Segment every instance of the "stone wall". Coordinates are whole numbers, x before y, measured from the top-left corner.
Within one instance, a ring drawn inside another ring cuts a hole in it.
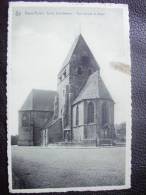
[[[98,102],[98,108],[100,112],[99,119],[99,124],[100,128],[99,135],[100,139],[105,139],[107,137],[107,138],[111,138],[113,137],[115,133],[114,126],[114,102],[109,100],[101,99]],[[102,107],[104,103],[106,103],[107,109],[107,113],[108,117],[107,118],[107,122],[104,124],[103,125],[102,118],[103,118],[102,113]],[[108,134],[106,137],[105,133],[106,129]]]
[[[76,109],[78,105],[79,118],[78,116],[79,122],[78,124],[79,126],[84,125],[84,102],[83,101],[73,106],[72,113],[72,126],[75,127],[76,127]]]
[[[63,141],[63,137],[62,124],[62,120],[60,119],[58,119],[52,123],[49,127],[47,127],[48,142],[48,144],[50,143],[54,143]]]
[[[73,126],[73,141],[79,141],[77,142],[88,140],[95,140],[99,138],[104,138],[104,128],[102,125],[102,106],[105,102],[106,103],[107,109],[107,122],[110,128],[111,128],[112,124],[114,127],[114,102],[110,100],[104,99],[91,99],[89,100],[85,100],[73,106],[73,110],[72,114],[73,118],[72,122]],[[91,101],[94,105],[94,120],[92,123],[88,123],[87,119],[88,111],[88,105]],[[79,123],[80,124],[76,125],[76,109],[78,105],[79,115]],[[111,135],[115,132],[110,132],[111,136],[109,134],[109,138],[113,136]]]
[[[33,128],[31,122],[31,112],[29,111],[19,111],[19,131],[18,129],[19,133],[18,140],[18,145],[26,146],[30,146],[33,145]]]
[[[33,127],[34,131],[33,134],[33,145],[37,146],[41,145],[41,132],[40,132],[42,128],[47,122],[47,121],[51,120],[51,119],[53,116],[53,112],[49,111],[51,112],[47,111],[35,111],[32,113]]]
[[[100,114],[99,110],[97,106],[97,99],[91,99],[89,100],[85,100],[84,103],[84,124],[85,124],[89,123],[87,122],[88,112],[88,105],[91,101],[94,105],[94,123],[99,123],[98,119],[98,115]]]
[[[41,144],[41,136],[40,131],[41,129],[49,119],[53,116],[53,112],[45,111],[20,111],[19,114],[19,132],[18,145],[23,145],[25,146],[34,145],[36,146]]]
[[[72,132],[73,136],[73,141],[77,142],[81,142],[84,138],[84,102],[81,102],[73,106],[72,115],[72,124],[73,128],[72,126],[73,134]],[[78,124],[76,124],[76,110],[78,106]]]
[[[97,134],[97,130],[96,123],[92,124],[85,125],[84,131],[85,135],[85,137],[84,135],[85,139],[87,139],[96,140]]]
[[[97,113],[98,111],[96,107],[97,100],[95,99],[91,100],[87,100],[80,102],[77,104],[73,106],[73,112],[72,117],[73,115],[73,122],[72,120],[73,126],[73,141],[75,141],[80,142],[86,140],[84,139],[96,140],[97,132]],[[93,102],[94,106],[94,122],[90,124],[87,123],[88,105],[91,102]],[[78,106],[79,116],[79,122],[77,126],[76,124],[76,109]]]
[[[73,141],[75,142],[79,142],[83,141],[84,137],[84,126],[77,126],[79,127],[74,127],[73,130]]]
[[[114,124],[114,102],[109,100],[101,99],[97,102],[97,109],[99,110],[99,114],[98,117],[100,126],[102,126],[102,106],[105,102],[107,106],[108,121],[109,124]]]
[[[59,118],[62,117],[63,108],[64,106],[65,100],[66,86],[69,85],[69,65],[67,65],[58,75],[58,83],[57,85],[59,97]],[[64,74],[65,72],[66,74],[66,75]]]

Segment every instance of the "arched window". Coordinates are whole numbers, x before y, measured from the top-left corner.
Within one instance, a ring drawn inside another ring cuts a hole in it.
[[[88,65],[89,63],[89,57],[85,55],[83,57],[82,55],[81,62],[82,60],[82,65]]]
[[[102,105],[102,126],[104,126],[107,122],[108,124],[108,113],[107,104],[105,101]]]
[[[28,113],[23,113],[22,116],[22,125],[23,127],[27,127],[29,124],[29,120]]]
[[[77,105],[76,110],[76,126],[79,125],[79,107]]]
[[[82,68],[80,66],[78,69],[78,74],[81,75],[82,73]]]
[[[88,107],[87,112],[88,110],[87,117],[87,122],[89,123],[93,123],[94,121],[94,106],[93,102],[90,102],[88,105]]]

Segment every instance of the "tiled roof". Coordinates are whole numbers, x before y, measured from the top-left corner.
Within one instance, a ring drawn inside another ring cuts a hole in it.
[[[56,91],[52,91],[44,90],[33,89],[28,96],[25,101],[20,110],[22,111],[27,110],[44,111],[53,111],[54,107],[54,99],[56,95],[57,97],[58,93]]]
[[[93,73],[88,79],[86,83],[80,92],[78,97],[74,100],[73,104],[74,104],[85,99],[89,99],[100,98],[109,99],[113,101],[113,100],[103,81],[101,77],[97,74],[99,74],[97,70],[96,72]]]

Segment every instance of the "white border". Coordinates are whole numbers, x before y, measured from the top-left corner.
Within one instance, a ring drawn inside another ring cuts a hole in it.
[[[11,137],[10,132],[7,132],[7,142],[8,146],[7,150],[8,160],[8,175],[9,191],[12,193],[30,193],[51,192],[59,192],[80,191],[95,191],[116,190],[129,189],[131,186],[131,137],[132,139],[131,130],[131,121],[130,121],[127,128],[125,129],[129,129],[130,131],[126,131],[126,162],[125,185],[117,186],[108,186],[88,187],[80,187],[60,188],[54,188],[34,189],[13,189],[12,186],[12,173],[11,168],[12,170],[11,159]],[[8,63],[7,70],[7,98],[9,95],[10,87],[9,85],[10,81],[9,74],[11,67],[11,37],[12,17],[12,8],[15,7],[26,7],[30,6],[39,7],[45,7],[43,6],[50,7],[62,7],[62,6],[66,7],[70,6],[71,7],[89,7],[106,8],[112,8],[110,9],[116,8],[123,9],[124,11],[124,23],[125,33],[129,32],[130,28],[129,26],[129,22],[128,5],[126,4],[101,3],[76,3],[56,2],[50,2],[52,3],[46,2],[9,2],[8,21],[8,40],[7,61],[7,65]],[[8,105],[7,108],[7,119],[8,117],[9,119]],[[130,52],[130,38],[128,42],[129,50]],[[9,127],[8,119],[7,120],[7,127]],[[131,91],[130,94],[131,96]]]

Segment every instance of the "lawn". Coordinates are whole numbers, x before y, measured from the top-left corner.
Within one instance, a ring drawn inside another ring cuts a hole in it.
[[[66,148],[60,147],[56,148],[50,147],[46,148],[40,147],[28,147],[12,146],[12,167],[13,173],[17,179],[22,185],[16,185],[14,181],[13,189],[22,188],[28,189],[33,188],[48,188],[71,187],[97,186],[118,185],[124,185],[125,175],[125,147],[113,147],[91,148]]]

